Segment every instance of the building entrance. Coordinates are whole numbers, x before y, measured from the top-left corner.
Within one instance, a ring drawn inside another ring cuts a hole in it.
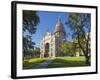
[[[46,43],[45,46],[45,52],[44,57],[49,57],[49,43]]]

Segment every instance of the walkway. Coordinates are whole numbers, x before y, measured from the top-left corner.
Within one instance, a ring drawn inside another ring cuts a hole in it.
[[[47,68],[49,64],[53,61],[53,59],[49,59],[44,62],[37,65],[36,68],[39,68],[37,69],[42,68]]]

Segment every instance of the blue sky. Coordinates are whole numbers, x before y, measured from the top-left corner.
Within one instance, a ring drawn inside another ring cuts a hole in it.
[[[46,33],[47,29],[49,32],[54,32],[55,26],[57,22],[59,17],[61,17],[61,20],[64,26],[66,33],[67,33],[66,38],[67,40],[71,40],[71,36],[68,36],[70,32],[70,29],[67,27],[69,26],[64,23],[68,20],[68,13],[62,12],[50,12],[42,11],[38,11],[38,15],[40,19],[40,22],[38,26],[37,27],[36,33],[34,35],[33,33],[32,39],[35,43],[36,44],[35,47],[40,47],[40,42],[43,38],[45,33]]]

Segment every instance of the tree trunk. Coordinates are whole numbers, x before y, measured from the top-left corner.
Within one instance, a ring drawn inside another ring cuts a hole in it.
[[[90,60],[89,49],[89,45],[88,47],[89,43],[89,33],[88,36],[86,40],[86,64],[90,64]]]
[[[85,56],[86,59],[85,62],[87,65],[90,65],[90,56]]]
[[[86,49],[83,48],[80,42],[79,37],[79,32],[78,34],[78,43],[84,54],[85,58],[85,63],[88,65],[90,65],[90,56],[87,54],[89,54],[88,51],[89,53],[88,48],[88,39],[86,42]]]

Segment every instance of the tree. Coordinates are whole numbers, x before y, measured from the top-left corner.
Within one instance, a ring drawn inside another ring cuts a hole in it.
[[[31,56],[33,51],[31,50],[34,49],[35,42],[32,41],[32,35],[35,34],[37,27],[37,26],[40,21],[39,16],[38,16],[36,11],[24,10],[23,11],[23,29],[22,27],[23,31],[23,55],[30,55],[31,53]],[[24,57],[23,58],[24,60]]]
[[[90,64],[90,55],[89,50],[90,52],[90,45],[89,47],[90,42],[89,44],[90,40],[90,30],[91,26],[90,28],[91,21],[90,23],[91,17],[92,16],[88,13],[69,13],[69,15],[68,22],[67,22],[73,34],[72,35],[73,39],[79,40],[78,41],[79,47],[80,47],[84,54],[86,60],[86,64]]]
[[[33,57],[40,57],[40,48],[36,47],[37,48],[33,49]]]
[[[32,36],[36,31],[37,26],[40,21],[39,20],[39,16],[38,16],[36,11],[24,10],[23,11],[23,50],[29,50],[33,48],[34,48],[35,42],[32,41]]]
[[[33,49],[35,44],[36,43],[32,42],[32,40],[31,36],[27,35],[25,36],[23,36],[23,50],[26,50]]]
[[[23,11],[23,31],[26,32],[27,31],[32,34],[36,32],[36,27],[40,21],[39,16],[38,16],[36,11],[24,10]]]
[[[75,54],[72,54],[76,52],[76,46],[77,45],[73,44],[73,42],[65,42],[61,44],[60,49],[63,53],[73,55]]]
[[[65,43],[62,43],[59,49],[61,51],[65,53],[68,53],[69,51],[68,47],[67,42],[63,42]]]

